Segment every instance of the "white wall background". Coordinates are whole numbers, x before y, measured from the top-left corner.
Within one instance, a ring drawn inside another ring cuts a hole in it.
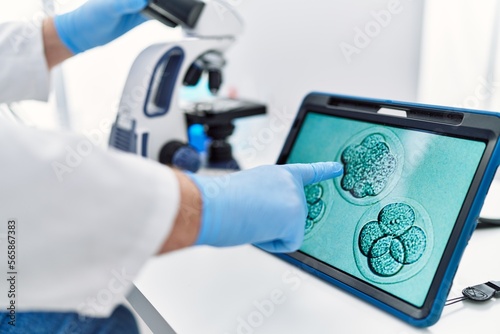
[[[392,97],[402,99],[414,99],[416,92],[419,63],[422,2],[407,0],[381,0],[359,1],[337,0],[330,1],[320,0],[275,0],[271,1],[259,0],[237,0],[241,4],[234,7],[242,14],[246,24],[246,31],[229,54],[231,61],[228,71],[230,82],[241,87],[242,93],[266,97],[271,96],[282,103],[298,102],[311,88],[333,92],[379,97]],[[374,35],[368,45],[348,59],[343,54],[340,46],[344,42],[355,46],[356,29],[370,32]],[[398,7],[398,14],[392,14],[386,21],[387,26],[376,29],[375,13],[387,12],[388,7]]]
[[[424,21],[421,74],[419,92],[419,100],[427,103],[454,106],[475,109],[500,110],[500,68],[498,63],[500,59],[499,47],[500,29],[500,2],[495,0],[484,0],[477,2],[466,0],[441,0],[439,1],[427,1],[424,13]]]
[[[255,120],[241,120],[241,124],[251,124],[255,126],[239,126],[233,140],[245,150],[257,149],[260,158],[256,163],[264,162],[269,163],[275,162],[286,136],[288,129],[273,132],[272,142],[267,130],[273,115],[291,115],[288,120],[290,124],[304,96],[311,91],[317,91],[414,101],[417,95],[423,2],[407,0],[394,1],[388,0],[368,0],[360,1],[338,0],[231,0],[235,8],[243,17],[246,23],[245,33],[229,53],[229,65],[226,72],[226,88],[236,88],[240,96],[258,99],[269,105],[271,114],[267,119]],[[356,29],[368,29],[373,35],[368,43],[348,60],[340,49],[343,42],[355,46]],[[395,7],[398,14],[391,14],[379,31],[373,28],[377,25],[374,15]]]

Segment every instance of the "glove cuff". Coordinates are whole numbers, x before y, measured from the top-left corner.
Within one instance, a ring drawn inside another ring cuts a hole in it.
[[[220,219],[216,219],[218,210],[216,206],[217,201],[213,200],[216,195],[212,190],[220,191],[213,178],[208,178],[192,174],[187,174],[198,188],[202,196],[202,214],[199,233],[195,245],[208,245],[217,246],[217,240],[220,233]]]
[[[85,51],[79,48],[69,36],[76,34],[71,34],[67,31],[71,30],[72,22],[72,12],[60,15],[59,15],[54,18],[54,24],[59,38],[64,45],[75,55]]]

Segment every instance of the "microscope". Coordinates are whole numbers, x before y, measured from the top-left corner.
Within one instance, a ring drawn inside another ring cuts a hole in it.
[[[111,147],[124,151],[129,152],[189,171],[196,172],[200,167],[201,162],[197,152],[187,144],[187,126],[195,123],[214,129],[220,123],[225,131],[208,131],[214,134],[215,153],[208,159],[220,168],[238,169],[225,140],[232,132],[231,119],[265,113],[265,106],[243,101],[225,99],[212,101],[208,110],[206,104],[198,104],[187,113],[181,108],[179,90],[184,86],[196,86],[203,74],[208,75],[208,85],[211,93],[216,95],[222,83],[222,70],[225,64],[224,54],[242,31],[243,25],[239,17],[226,2],[215,0],[151,0],[143,13],[171,27],[182,26],[185,36],[182,40],[167,44],[154,44],[143,50],[133,64],[126,82],[119,106],[117,117],[112,129],[109,143]],[[234,109],[227,109],[227,105],[234,105]],[[202,110],[198,109],[200,105],[205,106]],[[247,110],[242,114],[241,109]]]

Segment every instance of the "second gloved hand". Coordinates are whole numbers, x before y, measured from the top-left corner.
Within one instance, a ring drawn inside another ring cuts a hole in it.
[[[265,166],[220,177],[212,178],[195,175],[190,175],[202,193],[203,205],[201,228],[196,245],[229,246],[252,243],[270,252],[291,252],[297,250],[303,241],[305,224],[307,215],[307,206],[304,191],[304,186],[339,176],[343,173],[342,165],[334,162],[323,163]]]
[[[88,0],[85,4],[73,11],[62,15],[57,16],[54,20],[56,29],[61,40],[68,49],[75,54],[80,53],[92,48],[106,44],[119,37],[133,28],[147,20],[145,17],[140,14],[140,11],[146,7],[148,0]]]

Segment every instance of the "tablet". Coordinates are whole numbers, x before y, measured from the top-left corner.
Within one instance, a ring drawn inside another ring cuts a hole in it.
[[[497,114],[390,101],[312,93],[305,98],[278,160],[278,164],[338,161],[344,165],[344,173],[341,177],[305,187],[308,210],[303,246],[297,252],[279,256],[416,326],[423,327],[432,325],[439,319],[461,256],[474,229],[482,204],[499,163],[498,139],[500,130],[500,120]]]

